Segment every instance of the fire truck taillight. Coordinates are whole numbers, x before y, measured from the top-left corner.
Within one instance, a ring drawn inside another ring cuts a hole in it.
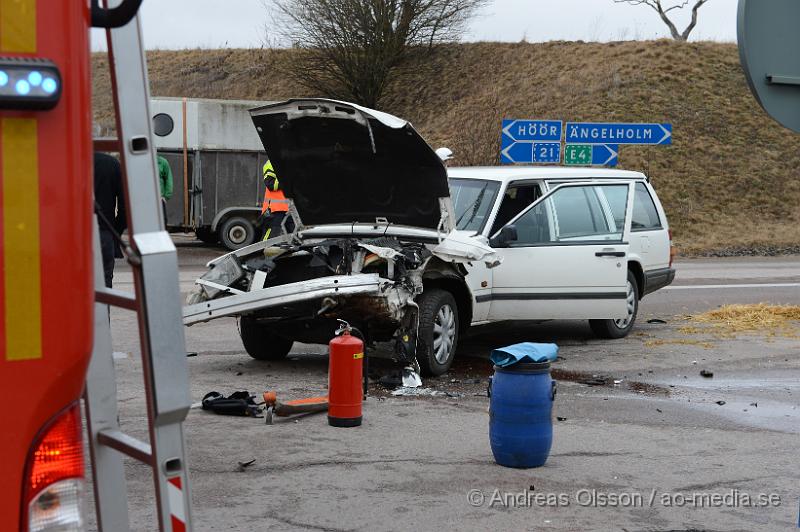
[[[53,530],[64,531],[83,531],[85,526],[84,483],[84,463],[80,411],[79,404],[75,402],[73,406],[59,414],[47,427],[34,445],[32,454],[28,458],[24,502],[27,510],[22,529],[28,532],[41,532]]]

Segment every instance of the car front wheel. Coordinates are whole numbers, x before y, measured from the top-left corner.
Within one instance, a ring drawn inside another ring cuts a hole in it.
[[[419,324],[419,339],[417,343],[417,360],[424,376],[438,376],[446,372],[452,364],[456,351],[459,328],[459,321],[456,302],[450,293],[441,289],[431,289],[424,292],[419,296],[418,303],[420,309]]]
[[[239,322],[240,335],[246,352],[253,358],[257,360],[279,360],[285,358],[289,353],[293,344],[293,341],[277,335],[270,331],[268,327],[254,319],[244,315]]]
[[[614,339],[626,337],[633,327],[638,313],[639,299],[639,289],[634,275],[629,269],[627,278],[626,303],[626,315],[622,318],[618,319],[590,320],[589,322],[592,330],[599,338]]]

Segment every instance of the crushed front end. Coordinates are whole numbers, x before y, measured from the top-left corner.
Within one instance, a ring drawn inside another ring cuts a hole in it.
[[[417,306],[413,299],[423,291],[423,273],[433,254],[424,243],[401,240],[393,237],[371,238],[332,238],[305,242],[290,238],[241,257],[233,252],[211,263],[211,268],[197,281],[198,289],[191,296],[184,313],[184,322],[188,325],[228,315],[247,315],[268,327],[274,334],[304,343],[328,343],[337,327],[338,320],[348,321],[365,333],[369,342],[393,342],[394,358],[400,362],[413,363],[417,316]]]

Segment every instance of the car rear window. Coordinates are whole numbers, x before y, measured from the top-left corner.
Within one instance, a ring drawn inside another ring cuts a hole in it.
[[[636,183],[635,188],[631,229],[634,231],[642,231],[660,229],[662,228],[658,213],[653,200],[649,192],[643,183]]]

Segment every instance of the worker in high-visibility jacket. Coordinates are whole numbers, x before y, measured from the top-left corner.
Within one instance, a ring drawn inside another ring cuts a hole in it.
[[[294,222],[292,218],[286,218],[289,208],[288,202],[281,188],[279,180],[270,161],[268,159],[262,169],[263,177],[265,184],[265,192],[262,206],[261,225],[264,233],[263,240],[276,237],[282,234],[284,220],[286,219],[286,230],[291,233],[294,229]]]

